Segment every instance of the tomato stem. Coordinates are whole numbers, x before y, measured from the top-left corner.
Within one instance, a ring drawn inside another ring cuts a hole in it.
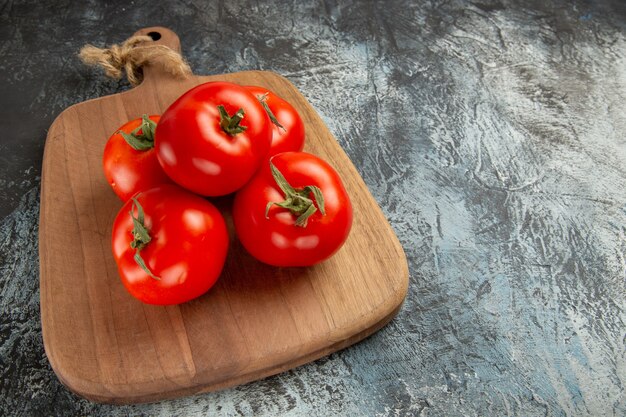
[[[286,132],[286,130],[284,126],[280,123],[274,114],[269,107],[266,101],[269,93],[266,93],[262,95],[257,95],[257,99],[262,105],[269,117],[272,123],[285,132]]]
[[[145,151],[154,147],[154,137],[157,124],[153,121],[145,114],[142,117],[142,122],[138,127],[129,133],[120,130],[118,132],[133,149],[140,151]]]
[[[245,126],[241,126],[240,123],[244,117],[245,113],[242,107],[232,116],[230,116],[222,104],[217,106],[220,116],[220,126],[224,132],[231,136],[244,132],[248,128]]]
[[[134,196],[132,199],[133,206],[137,211],[137,217],[134,217],[133,208],[131,208],[130,215],[133,221],[133,231],[132,229],[133,240],[130,244],[131,248],[136,250],[134,257],[135,262],[151,277],[160,281],[160,278],[156,276],[149,270],[139,252],[152,240],[149,234],[149,232],[144,223],[145,217],[144,211],[141,205]]]
[[[285,200],[281,202],[269,202],[266,206],[265,217],[269,218],[268,214],[272,205],[276,205],[292,212],[294,215],[298,216],[294,225],[301,227],[306,227],[309,219],[318,209],[314,204],[312,199],[308,197],[312,194],[322,215],[325,215],[324,198],[320,188],[313,185],[307,186],[301,189],[297,189],[291,186],[280,171],[276,167],[270,160],[270,168],[273,176],[277,184],[285,195]]]

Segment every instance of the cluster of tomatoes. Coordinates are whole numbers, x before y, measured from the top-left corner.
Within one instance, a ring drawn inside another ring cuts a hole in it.
[[[235,193],[232,203],[232,214],[236,235],[246,250],[261,262],[279,267],[309,266],[329,258],[343,245],[351,228],[352,210],[350,200],[338,174],[327,162],[314,155],[302,152],[305,139],[304,123],[292,105],[267,89],[224,82],[209,82],[191,89],[179,98],[160,116],[145,116],[128,122],[112,135],[105,147],[103,162],[105,176],[115,192],[125,203],[113,223],[112,248],[122,282],[132,295],[145,303],[165,305],[182,303],[202,295],[214,285],[222,271],[228,251],[229,235],[222,213],[207,199]]]

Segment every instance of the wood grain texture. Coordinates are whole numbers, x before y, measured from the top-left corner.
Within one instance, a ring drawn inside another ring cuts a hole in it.
[[[158,64],[144,68],[145,82],[128,92],[85,102],[68,108],[55,121],[49,131],[43,160],[40,223],[40,263],[41,313],[44,344],[50,363],[61,381],[73,391],[95,401],[119,403],[152,401],[222,388],[268,376],[318,358],[363,339],[385,325],[398,310],[406,294],[408,283],[407,263],[401,245],[353,165],[311,106],[287,80],[271,72],[250,71],[216,76],[193,76],[181,81],[159,70]],[[235,238],[230,217],[230,196],[214,200],[225,216],[231,232],[231,247],[224,271],[217,285],[201,298],[178,306],[162,307],[145,305],[133,299],[122,286],[110,250],[111,226],[121,204],[110,189],[100,168],[105,141],[122,123],[145,114],[161,113],[181,94],[197,84],[217,80],[265,86],[289,101],[299,110],[307,129],[306,151],[321,156],[339,171],[355,208],[352,233],[343,248],[328,261],[310,268],[276,268],[263,265],[247,255]],[[157,42],[180,50],[177,35],[163,28],[148,28],[137,33],[156,31],[163,35]]]

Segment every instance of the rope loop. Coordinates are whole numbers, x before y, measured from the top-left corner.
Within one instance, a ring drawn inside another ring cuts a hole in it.
[[[119,80],[125,72],[129,82],[134,87],[143,81],[143,73],[141,69],[144,65],[158,63],[169,73],[177,77],[183,78],[191,74],[191,69],[179,53],[164,45],[146,44],[154,40],[149,36],[134,36],[119,44],[114,44],[107,48],[99,48],[89,44],[80,49],[79,56],[84,63],[91,66],[99,66],[103,68],[107,76]]]

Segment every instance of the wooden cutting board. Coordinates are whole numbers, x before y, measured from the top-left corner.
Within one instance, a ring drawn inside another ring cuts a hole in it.
[[[47,137],[43,165],[39,231],[41,315],[45,351],[58,378],[73,392],[97,402],[124,403],[147,402],[225,388],[275,374],[330,354],[359,341],[381,328],[397,313],[408,289],[408,270],[405,255],[391,227],[348,157],[308,102],[288,80],[272,72],[251,71],[215,76],[193,76],[185,80],[175,79],[155,65],[144,68],[144,82],[129,91],[77,104],[65,110],[52,124]],[[310,268],[275,268],[257,262],[244,251],[234,235],[230,215],[231,196],[213,200],[225,215],[231,235],[231,246],[223,274],[215,287],[202,297],[181,305],[164,307],[145,305],[131,297],[122,286],[110,248],[112,223],[122,204],[107,185],[101,166],[103,149],[109,136],[126,121],[146,114],[160,114],[181,94],[200,83],[216,80],[264,86],[286,99],[296,107],[306,124],[306,151],[322,157],[338,170],[354,204],[354,222],[350,237],[342,249],[328,261]],[[156,42],[180,51],[179,37],[163,27],[141,29],[137,34],[157,33],[162,36]]]

